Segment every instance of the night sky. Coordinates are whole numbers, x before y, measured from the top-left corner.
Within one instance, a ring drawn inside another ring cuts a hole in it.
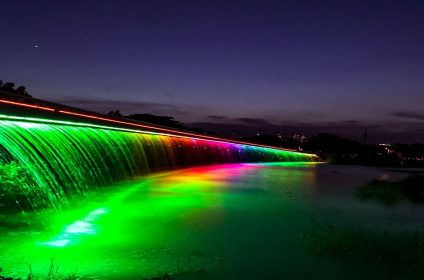
[[[34,97],[106,113],[112,109],[119,109],[124,113],[146,113],[170,115],[190,125],[208,128],[226,134],[235,131],[242,134],[259,132],[268,133],[299,131],[308,135],[321,131],[338,133],[358,140],[366,126],[371,142],[424,142],[424,1],[139,1],[34,1],[2,0],[0,6],[0,26],[2,31],[0,49],[0,79],[25,86]]]

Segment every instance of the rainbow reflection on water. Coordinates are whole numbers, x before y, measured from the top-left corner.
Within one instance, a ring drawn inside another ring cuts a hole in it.
[[[249,178],[260,174],[272,166],[263,164],[230,164],[190,168],[177,171],[163,172],[111,187],[102,191],[92,191],[88,197],[70,201],[68,210],[57,211],[48,209],[18,214],[6,217],[11,225],[7,230],[9,234],[0,236],[0,247],[5,249],[0,258],[2,264],[21,277],[27,272],[26,264],[30,264],[35,274],[42,275],[52,257],[65,274],[77,270],[80,274],[100,276],[105,273],[144,274],[151,275],[160,272],[175,272],[175,258],[190,255],[199,241],[194,240],[209,231],[213,236],[227,220],[229,207],[239,209],[249,206],[252,202],[243,198],[256,199],[250,195],[261,189],[255,185],[245,184]],[[204,266],[216,261],[214,256],[200,258],[197,265]],[[306,168],[313,165],[286,163],[284,168]],[[13,223],[18,221],[21,225],[13,230]],[[202,246],[211,241],[205,240]]]
[[[384,262],[375,256],[387,251],[404,252],[401,241],[411,245],[408,238],[421,232],[424,209],[412,207],[387,208],[358,201],[352,194],[354,188],[382,175],[397,176],[402,174],[372,168],[294,163],[272,164],[232,164],[190,168],[174,171],[157,173],[102,189],[92,190],[86,196],[69,200],[67,210],[47,209],[17,213],[0,214],[0,262],[7,276],[27,277],[30,265],[35,277],[45,277],[52,261],[61,275],[76,275],[90,279],[143,279],[174,272],[174,279],[272,279],[270,275],[281,275],[290,279],[416,279],[407,275],[424,276],[424,268],[416,266],[410,271],[408,266],[396,267],[398,274],[390,273],[393,268],[391,260]],[[343,249],[345,245],[359,252],[360,260],[356,262],[349,259],[340,260],[339,253],[343,258],[351,254]],[[337,255],[315,255],[328,246]],[[374,250],[361,254],[359,250],[365,244]],[[380,244],[393,244],[393,248],[382,248]],[[331,246],[332,242],[343,245],[340,249]]]

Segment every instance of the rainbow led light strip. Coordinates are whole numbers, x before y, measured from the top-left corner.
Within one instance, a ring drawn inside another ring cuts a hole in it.
[[[73,112],[65,110],[59,110],[49,107],[27,104],[28,103],[17,102],[1,99],[0,102],[1,103],[49,111],[53,111],[53,112],[81,117],[97,120],[104,121],[136,127],[148,129],[152,129],[164,132],[165,133],[156,133],[145,131],[125,129],[107,126],[95,125],[84,123],[64,121],[59,121],[37,118],[15,117],[3,115],[0,115],[1,118],[32,121],[39,122],[83,126],[89,126],[101,128],[129,131],[143,133],[163,135],[177,137],[184,137],[180,135],[186,136],[185,138],[204,140],[208,140],[216,142],[237,144],[272,149],[296,153],[313,156],[317,156],[315,154],[301,153],[293,149],[281,148],[265,145],[248,143],[248,142],[223,139],[222,138],[209,136],[193,133],[175,130],[132,122],[123,121],[80,113]]]
[[[275,150],[279,150],[284,152],[288,152],[296,154],[300,154],[308,156],[316,157],[316,154],[305,153],[273,147],[252,144],[243,142],[239,142],[225,141],[219,138],[211,139],[204,139],[200,137],[192,137],[180,135],[176,135],[167,133],[155,132],[136,129],[131,129],[119,127],[101,125],[89,123],[74,122],[68,121],[46,119],[40,118],[28,117],[24,117],[4,115],[0,115],[0,119],[10,120],[14,121],[33,122],[39,123],[54,124],[75,126],[96,128],[137,133],[166,136],[173,137],[189,139],[198,140],[209,141],[224,144],[238,144],[244,146],[249,146],[268,149]]]
[[[153,126],[131,122],[122,121],[106,118],[94,116],[86,114],[77,113],[63,110],[60,110],[57,112],[65,114],[78,116],[92,119],[105,121],[138,127],[159,130],[168,133],[175,133],[185,135],[191,137],[189,138],[194,138],[210,140],[231,143],[246,145],[255,146],[266,148],[277,149],[288,151],[296,152],[295,150],[289,149],[282,149],[270,146],[256,144],[254,145],[250,143],[241,141],[225,140],[218,137],[214,137],[187,132],[177,130],[169,129]],[[171,136],[175,136],[174,134]]]

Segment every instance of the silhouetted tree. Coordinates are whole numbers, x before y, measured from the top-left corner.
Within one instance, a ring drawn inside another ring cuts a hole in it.
[[[308,142],[304,144],[304,149],[309,151],[318,153],[322,157],[332,162],[343,163],[351,163],[354,161],[359,161],[360,156],[364,151],[364,146],[358,142],[353,140],[343,138],[339,136],[334,134],[324,133],[319,133],[319,134],[310,138]]]
[[[174,120],[174,118],[170,116],[160,116],[149,114],[132,114],[125,117],[127,118],[139,121],[147,122],[149,123],[161,125],[176,128],[183,129],[185,128],[183,124],[181,122]]]
[[[32,97],[33,96],[29,95],[24,86],[20,86],[16,89],[13,87],[15,87],[15,83],[8,82],[4,83],[1,80],[0,82],[0,90],[4,91],[5,92],[19,95],[28,97]]]
[[[15,83],[7,82],[3,85],[2,89],[7,92],[14,93],[15,91],[14,89]]]
[[[113,110],[109,112],[108,115],[121,117],[122,116],[120,112],[120,110],[117,110],[113,111]]]
[[[15,91],[15,93],[21,95],[29,97],[33,97],[31,95],[30,96],[26,90],[25,86],[19,86]]]
[[[240,140],[249,142],[254,143],[267,145],[276,146],[282,146],[282,144],[281,139],[276,136],[271,135],[267,135],[257,134],[257,135],[246,137],[244,137],[240,138]]]
[[[185,130],[187,130],[198,133],[202,134],[211,135],[216,135],[214,136],[218,135],[216,133],[206,129],[196,127],[192,128],[194,127],[184,127]]]

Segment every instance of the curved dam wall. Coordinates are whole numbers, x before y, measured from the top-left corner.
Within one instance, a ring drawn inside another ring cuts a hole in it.
[[[10,119],[0,119],[0,179],[1,205],[6,208],[18,207],[22,209],[29,209],[43,207],[60,207],[67,203],[67,199],[75,194],[85,195],[90,189],[107,186],[120,181],[133,178],[160,168],[172,168],[190,165],[245,162],[271,162],[286,161],[297,162],[318,161],[315,155],[277,149],[200,139],[139,131],[122,128],[54,121],[50,123],[33,121],[14,120]]]

